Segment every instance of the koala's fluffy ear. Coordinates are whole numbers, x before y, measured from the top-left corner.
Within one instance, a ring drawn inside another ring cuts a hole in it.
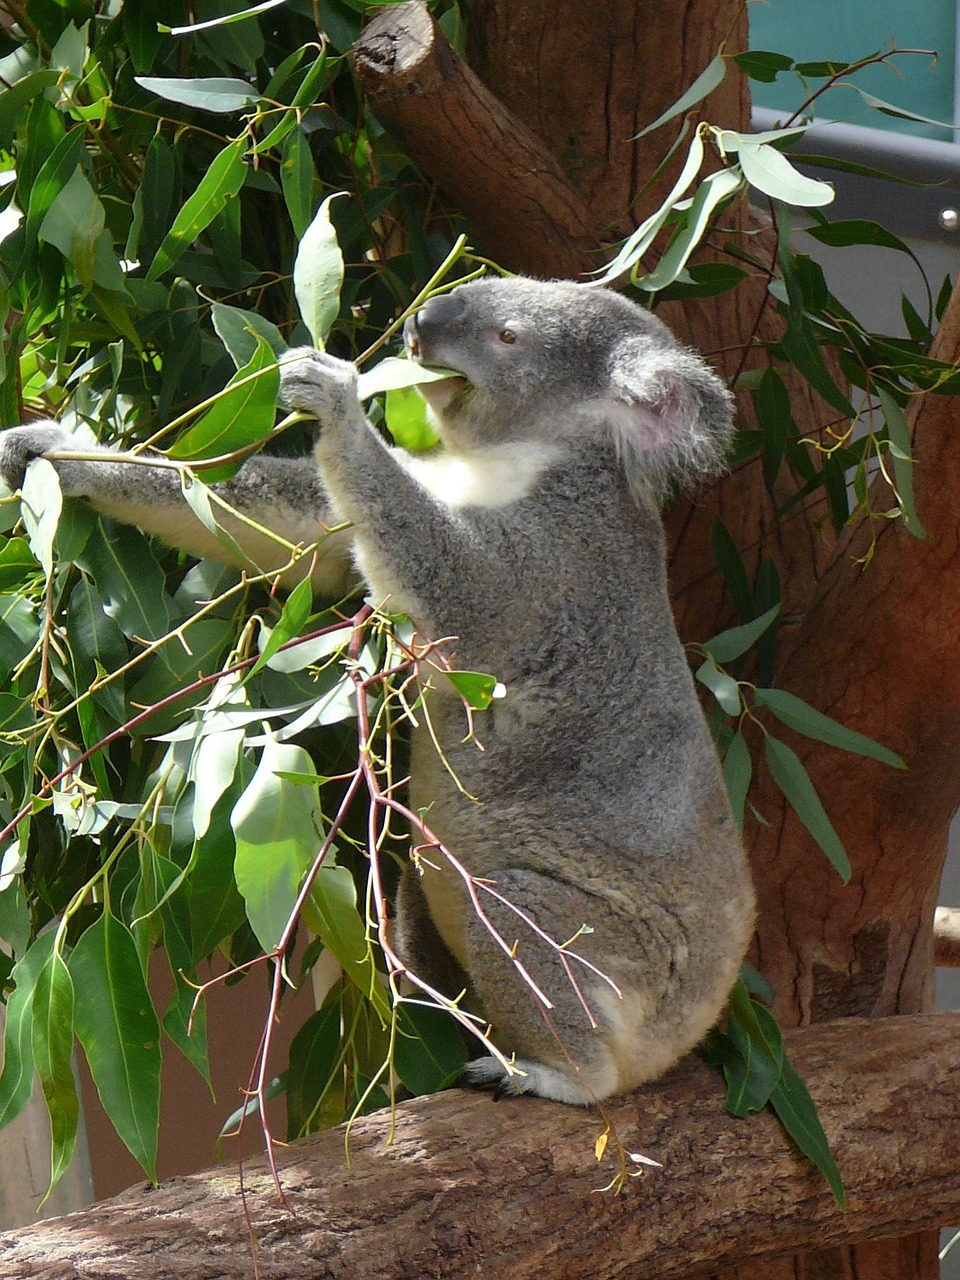
[[[607,398],[619,450],[632,487],[651,487],[660,495],[673,484],[691,483],[720,471],[733,430],[733,396],[701,357],[689,349],[631,336],[616,347],[610,365],[610,384]]]

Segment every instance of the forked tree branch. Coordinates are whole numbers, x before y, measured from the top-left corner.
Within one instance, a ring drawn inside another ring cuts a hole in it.
[[[258,1241],[257,1262],[262,1280],[299,1280],[496,1275],[516,1280],[565,1280],[650,1275],[669,1280],[755,1258],[948,1224],[960,1215],[960,1019],[954,1014],[839,1022],[787,1034],[787,1051],[809,1085],[846,1183],[847,1214],[841,1212],[816,1169],[801,1158],[771,1114],[738,1121],[723,1113],[721,1078],[695,1058],[688,1059],[665,1081],[606,1105],[625,1144],[662,1162],[662,1169],[644,1171],[621,1196],[595,1193],[610,1178],[609,1155],[598,1167],[592,1151],[603,1124],[593,1112],[528,1098],[500,1102],[458,1090],[404,1104],[397,1109],[394,1143],[387,1145],[392,1120],[386,1111],[358,1122],[352,1131],[349,1168],[344,1161],[342,1129],[304,1140],[279,1158],[280,1175],[295,1217],[282,1208],[263,1158],[246,1164],[247,1203]],[[0,1272],[6,1280],[128,1280],[238,1280],[255,1275],[234,1166],[134,1190],[78,1214],[0,1236]]]

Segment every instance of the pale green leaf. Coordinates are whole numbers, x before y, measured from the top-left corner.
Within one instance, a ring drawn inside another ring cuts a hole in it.
[[[236,841],[235,874],[237,887],[244,899],[250,924],[265,953],[274,950],[287,926],[304,876],[323,842],[322,817],[317,787],[293,784],[280,773],[313,773],[312,760],[302,747],[280,743],[268,735],[256,773],[235,806],[230,819]]]
[[[387,357],[371,369],[361,372],[358,379],[358,395],[361,400],[367,400],[380,393],[413,387],[422,384],[463,376],[455,371],[426,365],[402,357]]]
[[[175,78],[136,76],[135,81],[147,91],[167,100],[215,113],[232,113],[248,108],[259,100],[259,95],[253,86],[241,79],[216,77],[183,79]]]
[[[293,269],[294,290],[301,318],[309,331],[317,347],[322,349],[327,336],[339,312],[340,296],[344,273],[343,258],[329,212],[331,202],[344,192],[337,192],[324,200],[300,241]]]
[[[45,575],[49,580],[53,571],[53,550],[54,540],[62,509],[62,492],[57,472],[53,464],[44,458],[35,458],[27,467],[21,488],[23,521],[27,532],[31,551],[44,570]]]
[[[779,614],[780,606],[776,605],[752,621],[724,631],[704,643],[702,647],[717,664],[724,664],[734,660],[747,652],[775,621]]]
[[[679,116],[704,99],[719,86],[725,77],[726,67],[726,60],[723,55],[718,53],[708,64],[683,95],[678,99],[665,111],[635,136],[641,138],[673,119]]]

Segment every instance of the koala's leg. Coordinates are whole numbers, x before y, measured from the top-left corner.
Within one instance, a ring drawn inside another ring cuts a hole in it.
[[[615,1093],[621,1086],[620,1074],[604,1033],[608,1030],[605,1012],[618,997],[606,983],[575,960],[566,961],[597,1026],[593,1028],[584,1005],[570,981],[560,956],[509,908],[487,894],[480,895],[485,913],[509,948],[517,942],[517,958],[554,1007],[542,1011],[532,990],[479,917],[472,913],[465,926],[470,960],[470,982],[481,1011],[494,1019],[492,1039],[506,1055],[515,1054],[518,1074],[508,1074],[493,1056],[480,1057],[466,1066],[466,1081],[479,1086],[495,1086],[497,1097],[529,1093],[568,1103],[586,1105]],[[584,955],[615,982],[615,947],[605,949],[603,939],[605,904],[573,887],[530,870],[508,870],[489,874],[498,894],[535,920],[558,943],[568,942],[584,923],[597,931],[574,941],[570,949]]]
[[[389,447],[366,418],[356,394],[356,371],[354,365],[309,348],[290,353],[281,364],[281,393],[287,403],[318,418],[322,426],[315,452],[324,484],[337,510],[353,524],[358,562],[375,596],[391,597],[393,608],[411,613],[444,632],[448,629],[441,614],[444,600],[464,601],[464,580],[472,582],[471,598],[496,599],[496,583],[491,576],[491,547],[478,548],[459,526],[457,515],[420,485],[403,465],[403,452]],[[461,616],[449,621],[452,629],[466,620]]]
[[[136,527],[192,554],[267,572],[281,569],[291,559],[287,548],[216,506],[213,517],[237,543],[246,559],[239,560],[195,515],[184,499],[177,471],[111,461],[111,451],[97,447],[98,461],[53,460],[65,495],[84,499],[101,513]],[[345,529],[327,536],[325,529],[341,523],[333,514],[314,460],[261,457],[250,459],[230,481],[210,487],[231,506],[294,546],[320,542],[312,576],[316,590],[332,595],[343,595],[356,580],[349,557],[350,535]],[[51,451],[89,451],[76,438],[53,422],[41,422],[0,432],[0,476],[12,490],[20,486],[28,462]],[[311,556],[307,556],[283,577],[288,588],[310,572]]]
[[[395,927],[395,946],[398,954],[409,970],[442,994],[453,1000],[469,986],[467,974],[447,948],[433,920],[421,884],[420,873],[411,862],[404,870],[399,886]]]

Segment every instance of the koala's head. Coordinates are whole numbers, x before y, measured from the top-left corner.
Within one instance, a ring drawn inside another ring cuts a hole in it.
[[[565,282],[545,282],[516,277],[477,281],[432,298],[405,325],[404,336],[411,355],[425,363],[454,369],[464,377],[420,387],[448,444],[460,448],[519,439],[605,438],[619,450],[632,485],[651,484],[658,490],[671,481],[694,479],[719,469],[732,429],[732,396],[700,356],[678,344],[664,325],[646,310],[610,290]]]

